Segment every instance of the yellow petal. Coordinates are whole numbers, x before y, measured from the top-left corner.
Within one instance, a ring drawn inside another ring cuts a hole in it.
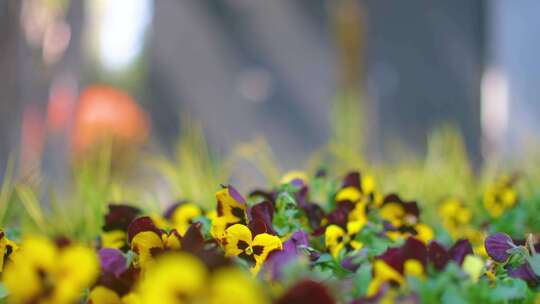
[[[185,203],[176,208],[171,217],[174,226],[181,235],[185,233],[191,224],[193,219],[201,215],[201,210],[196,204],[190,203]]]
[[[213,238],[217,240],[221,243],[222,241],[225,237],[225,230],[228,224],[229,224],[227,219],[223,217],[216,217],[212,220],[210,232]]]
[[[75,245],[71,245],[66,248],[61,250],[54,273],[57,278],[56,286],[53,298],[55,303],[70,303],[76,300],[84,290],[89,287],[94,282],[98,275],[99,271],[99,262],[95,252],[91,249],[83,246]]]
[[[402,223],[402,220],[405,215],[405,211],[402,206],[396,203],[389,203],[382,206],[382,207],[379,212],[380,216],[385,220],[386,220],[391,223],[394,227],[400,227]]]
[[[237,256],[244,252],[244,248],[252,246],[252,235],[250,230],[247,226],[240,224],[235,224],[225,230],[225,241],[226,243],[224,248],[226,256]]]
[[[267,233],[263,233],[255,236],[252,245],[253,255],[257,264],[262,265],[266,259],[269,253],[275,250],[282,250],[282,243],[279,237]]]
[[[103,248],[110,248],[119,249],[126,245],[127,239],[127,237],[126,232],[119,230],[114,230],[110,231],[104,232],[101,235],[101,244]]]
[[[470,279],[474,282],[477,282],[480,277],[482,274],[484,267],[484,261],[479,257],[472,255],[467,255],[464,260],[463,262],[462,269],[468,274]]]
[[[405,281],[402,275],[396,270],[381,260],[376,260],[373,264],[373,268],[374,278],[376,278],[382,282],[387,282],[391,281],[396,282],[399,284],[403,284]]]
[[[24,303],[28,302],[38,294],[42,292],[42,278],[36,269],[40,269],[45,273],[49,273],[54,269],[57,259],[58,252],[56,247],[50,240],[40,237],[27,237],[22,241],[21,248],[16,256],[14,256],[13,261],[7,265],[3,274],[3,281],[10,293],[10,301],[14,303]]]
[[[174,230],[170,232],[170,233],[162,235],[164,248],[169,249],[177,250],[181,248],[181,240],[179,235]]]
[[[330,225],[326,228],[325,235],[325,242],[326,246],[330,251],[331,255],[335,258],[339,255],[339,253],[344,247],[344,243],[345,231],[340,227],[336,225]]]
[[[427,225],[419,223],[415,225],[415,231],[416,229],[418,235],[414,236],[426,244],[433,239],[434,235],[434,233],[432,229]]]
[[[209,290],[210,298],[208,302],[210,304],[232,303],[241,304],[253,304],[251,303],[264,304],[268,302],[263,295],[264,294],[256,280],[249,276],[238,268],[234,268],[223,268],[216,271],[213,275]]]
[[[122,302],[118,294],[112,290],[106,287],[102,286],[97,286],[91,290],[89,297],[89,301],[93,304],[122,304]]]
[[[228,187],[221,190],[216,193],[216,197],[218,201],[218,210],[221,210],[221,214],[218,214],[218,216],[226,218],[229,223],[247,222],[246,206],[245,204],[234,199],[230,192]]]
[[[138,254],[141,267],[145,267],[153,260],[151,250],[154,249],[164,249],[163,242],[159,235],[152,231],[144,231],[135,235],[133,239],[131,244],[132,250]]]
[[[167,254],[157,259],[153,267],[149,268],[140,283],[137,289],[141,299],[140,303],[158,303],[167,304],[190,303],[197,303],[197,299],[203,295],[206,287],[207,279],[207,273],[206,268],[200,260],[190,254],[184,253],[176,253],[172,254]]]
[[[355,208],[349,213],[349,218],[348,216],[349,221],[358,221],[362,223],[362,227],[366,222],[367,224],[366,209],[366,202],[364,201],[360,201],[355,204]],[[362,228],[361,226],[360,229]]]
[[[370,175],[366,175],[362,178],[361,182],[362,186],[362,192],[365,193],[370,193],[374,192],[376,187],[376,183],[374,177]]]
[[[424,268],[422,264],[417,260],[413,259],[410,259],[405,261],[404,266],[404,271],[405,275],[413,276],[418,277],[423,277],[424,275]]]
[[[349,235],[355,234],[359,232],[365,225],[366,223],[365,218],[364,220],[360,220],[348,222],[347,225],[347,231]]]
[[[362,193],[356,188],[351,186],[341,189],[336,195],[336,201],[343,201],[348,200],[352,202],[356,202],[360,200],[362,197]]]

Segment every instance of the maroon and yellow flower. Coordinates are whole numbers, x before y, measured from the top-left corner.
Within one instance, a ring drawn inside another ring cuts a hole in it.
[[[192,224],[183,237],[174,229],[168,232],[159,229],[153,222],[150,217],[141,217],[132,222],[128,229],[128,239],[132,249],[138,256],[138,264],[142,269],[146,269],[153,261],[155,257],[167,251],[183,249],[189,251],[196,251],[202,247],[204,241],[200,231],[201,223]]]
[[[517,193],[513,186],[516,180],[516,177],[502,176],[495,183],[491,185],[486,189],[484,193],[483,200],[484,206],[486,210],[493,218],[501,217],[504,211],[512,207],[517,203],[518,197]]]
[[[343,249],[352,250],[357,250],[362,248],[363,244],[355,239],[357,234],[364,226],[366,222],[360,221],[347,222],[347,230],[337,225],[330,225],[326,228],[325,235],[325,243],[327,248],[330,252],[333,257],[337,258]]]
[[[127,229],[131,222],[142,212],[137,208],[127,205],[118,204],[118,205],[112,204],[108,206],[109,210],[105,217],[105,223],[103,227],[103,232],[100,237],[101,243],[101,247],[106,248],[112,248],[126,250],[129,248],[127,237]]]
[[[253,236],[252,231],[247,226],[240,224],[236,224],[226,229],[223,241],[225,253],[226,256],[241,256],[254,264],[252,271],[257,273],[267,258],[270,252],[282,249],[282,243],[279,237],[267,233],[263,233]]]
[[[219,239],[223,238],[225,231],[228,227],[238,223],[243,224],[247,224],[248,220],[247,211],[247,205],[244,199],[233,186],[225,186],[224,188],[216,193],[217,203],[217,216],[212,219],[211,234],[215,239]]]
[[[20,250],[11,263],[7,264],[3,276],[3,281],[9,292],[8,303],[73,303],[77,301],[85,288],[90,287],[98,275],[99,265],[97,257],[92,249],[79,245],[67,245],[59,247],[48,239],[40,237],[27,237],[22,241]]]

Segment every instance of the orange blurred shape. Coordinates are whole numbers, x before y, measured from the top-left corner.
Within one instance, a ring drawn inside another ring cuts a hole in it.
[[[73,107],[76,97],[75,93],[76,89],[71,83],[58,81],[52,84],[47,111],[47,127],[49,132],[58,133],[67,130],[70,122],[70,117],[73,113]]]
[[[37,164],[41,160],[44,142],[44,128],[45,130],[44,114],[37,105],[33,104],[24,107],[22,118],[21,137],[21,156],[20,161],[22,167],[31,167]]]
[[[105,85],[93,85],[86,88],[80,95],[78,107],[76,112],[73,136],[73,147],[76,153],[80,153],[97,144],[105,142],[112,139],[113,141],[131,145],[144,143],[148,137],[149,133],[149,124],[147,115],[128,94],[118,89]]]

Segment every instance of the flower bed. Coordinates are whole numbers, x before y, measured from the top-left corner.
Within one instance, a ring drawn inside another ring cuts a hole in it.
[[[242,195],[232,186],[223,186],[216,194],[216,207],[206,210],[194,201],[183,201],[173,204],[160,215],[126,204],[110,204],[104,217],[102,231],[90,245],[63,237],[51,238],[29,234],[20,238],[1,233],[3,298],[10,303],[70,303],[85,301],[96,304],[103,303],[355,303],[392,302],[455,303],[468,302],[487,303],[532,302],[540,300],[536,290],[540,279],[540,244],[533,233],[523,234],[514,239],[506,233],[534,232],[535,227],[528,227],[535,203],[525,203],[516,190],[517,177],[501,177],[484,190],[480,206],[472,208],[456,197],[445,197],[437,207],[435,220],[430,224],[424,221],[422,206],[395,193],[381,193],[372,176],[351,172],[341,179],[333,179],[321,171],[311,178],[296,174],[285,176],[279,185],[270,189],[257,189]],[[473,216],[480,211],[484,217]]]

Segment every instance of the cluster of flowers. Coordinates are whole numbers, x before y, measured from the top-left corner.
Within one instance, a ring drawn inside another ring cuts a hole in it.
[[[353,171],[338,184],[320,172],[310,181],[300,173],[285,176],[280,186],[274,189],[252,191],[245,199],[233,186],[224,186],[216,193],[217,205],[214,210],[204,210],[193,202],[185,201],[174,204],[163,214],[146,214],[140,209],[125,204],[111,204],[104,220],[103,231],[93,246],[84,246],[63,238],[52,240],[42,237],[28,236],[17,242],[10,240],[3,232],[0,236],[2,283],[9,303],[71,303],[83,301],[94,304],[113,303],[362,303],[389,302],[465,302],[534,301],[536,287],[540,281],[540,257],[536,253],[539,246],[531,233],[527,240],[514,240],[508,235],[500,232],[489,235],[487,225],[479,228],[471,224],[472,212],[456,198],[444,199],[439,209],[441,233],[421,220],[421,210],[417,202],[404,200],[395,194],[382,195],[378,190],[374,178]],[[503,178],[486,191],[483,200],[485,210],[495,218],[517,205],[518,197],[511,179]]]

